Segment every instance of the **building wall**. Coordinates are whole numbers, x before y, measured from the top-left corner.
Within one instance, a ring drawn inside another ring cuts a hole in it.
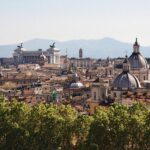
[[[107,97],[107,91],[108,91],[107,87],[104,87],[106,86],[98,83],[95,83],[98,85],[93,85],[92,88],[92,93],[91,91],[92,95],[92,100],[96,102],[96,101],[99,102]]]
[[[90,59],[85,58],[81,59],[75,58],[70,58],[70,62],[76,67],[89,68],[91,68],[93,65],[93,60],[89,58]]]
[[[31,63],[35,63],[39,64],[40,62],[40,55],[42,55],[42,54],[46,56],[47,59],[49,64],[56,64],[60,65],[60,52],[59,50],[55,51],[56,50],[52,51],[53,50],[49,51],[51,50],[43,51],[40,50],[36,51],[27,51],[19,50],[15,50],[13,54],[13,56],[15,64],[22,64]]]
[[[140,82],[143,82],[145,80],[149,80],[149,77],[150,73],[149,69],[138,69],[134,70],[136,69],[133,70],[132,68],[131,73],[133,74],[138,78]]]

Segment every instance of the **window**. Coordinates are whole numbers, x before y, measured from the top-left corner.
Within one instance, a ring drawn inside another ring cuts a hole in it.
[[[112,75],[112,71],[110,69],[110,75]]]
[[[96,92],[94,92],[94,100],[96,100]]]

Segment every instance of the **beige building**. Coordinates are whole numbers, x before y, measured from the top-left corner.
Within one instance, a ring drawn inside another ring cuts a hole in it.
[[[74,65],[74,67],[80,68],[78,67],[83,68],[91,68],[93,65],[93,59],[89,58],[70,58],[70,63]]]
[[[93,82],[91,91],[92,95],[92,98],[93,102],[101,103],[99,102],[103,100],[107,97],[108,97],[109,82],[109,80],[103,80],[98,78]]]

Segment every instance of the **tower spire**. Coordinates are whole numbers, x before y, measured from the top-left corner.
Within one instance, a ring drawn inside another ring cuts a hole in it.
[[[82,59],[83,57],[83,49],[81,47],[79,50],[79,58]]]
[[[68,52],[66,47],[66,57],[68,57]]]
[[[128,56],[128,51],[126,49],[125,54],[125,56]]]
[[[21,43],[20,45],[21,49],[23,47],[23,43]]]

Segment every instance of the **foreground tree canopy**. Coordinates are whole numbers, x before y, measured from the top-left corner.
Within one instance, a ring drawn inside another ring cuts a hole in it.
[[[150,112],[141,104],[134,104],[133,106],[129,107],[117,104],[115,104],[109,108],[99,107],[93,116],[81,115],[78,114],[75,109],[68,105],[67,106],[63,105],[43,104],[42,103],[31,107],[29,105],[22,102],[13,101],[11,102],[6,102],[1,96],[0,101],[0,149],[7,150],[70,150],[133,150],[146,150],[150,149]]]

